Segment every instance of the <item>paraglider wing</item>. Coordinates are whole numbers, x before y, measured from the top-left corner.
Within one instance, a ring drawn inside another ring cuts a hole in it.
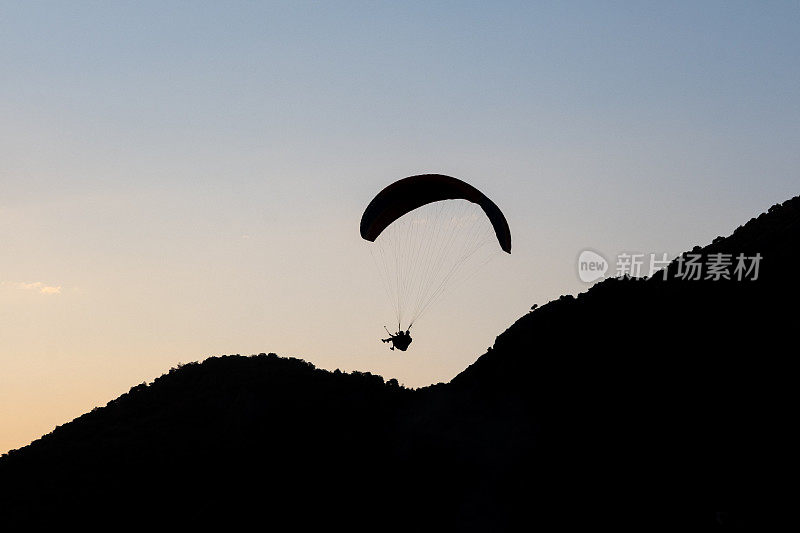
[[[503,251],[511,254],[511,236],[509,227],[505,217],[497,205],[476,188],[456,178],[438,174],[425,174],[404,178],[386,187],[371,201],[362,216],[360,227],[361,237],[368,241],[373,241],[390,225],[396,220],[412,210],[437,201],[461,199],[475,203],[481,207],[490,221]]]

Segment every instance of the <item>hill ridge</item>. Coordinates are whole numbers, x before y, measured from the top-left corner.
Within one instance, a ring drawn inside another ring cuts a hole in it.
[[[447,530],[505,530],[522,520],[533,525],[559,524],[558,506],[574,501],[612,502],[602,512],[570,515],[591,525],[658,524],[674,527],[721,525],[717,514],[667,511],[653,517],[652,501],[673,501],[675,496],[721,501],[759,501],[768,496],[780,502],[780,479],[797,442],[790,436],[792,356],[797,315],[792,305],[800,296],[792,277],[800,260],[800,195],[753,218],[730,235],[686,253],[759,253],[764,257],[758,280],[678,280],[677,259],[668,266],[668,279],[608,278],[576,296],[562,296],[527,313],[498,336],[492,348],[448,383],[410,390],[367,372],[330,372],[305,361],[268,354],[214,357],[181,366],[60,427],[27,446],[0,456],[1,497],[11,505],[44,500],[61,509],[89,501],[122,504],[147,496],[191,505],[211,490],[222,510],[242,503],[218,490],[260,481],[260,493],[244,496],[258,509],[265,507],[277,517],[308,517],[309,506],[329,514],[357,504],[365,521],[393,519],[395,525],[413,527],[421,522]],[[648,506],[622,509],[617,503],[641,501],[646,495]]]

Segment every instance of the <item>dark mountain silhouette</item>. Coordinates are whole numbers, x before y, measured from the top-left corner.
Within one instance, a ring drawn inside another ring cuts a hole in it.
[[[328,372],[301,360],[268,355],[212,357],[203,362],[184,365],[84,415],[23,448],[0,457],[0,497],[8,510],[34,504],[43,510],[97,508],[148,513],[163,508],[196,516],[257,514],[266,528],[289,518],[298,527],[338,523],[384,529],[505,530],[517,526],[706,527],[762,525],[786,519],[778,511],[764,512],[763,505],[789,502],[784,487],[792,480],[794,407],[790,401],[796,345],[800,227],[800,197],[795,197],[689,255],[742,254],[762,257],[757,279],[679,279],[677,260],[670,264],[666,281],[660,273],[648,279],[612,278],[598,283],[577,297],[564,296],[531,311],[498,337],[493,347],[449,383],[411,390],[369,373]],[[739,511],[707,512],[694,510],[692,502],[713,503]]]

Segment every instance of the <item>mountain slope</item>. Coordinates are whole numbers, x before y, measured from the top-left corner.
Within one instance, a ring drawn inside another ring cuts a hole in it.
[[[790,392],[795,341],[797,288],[793,278],[800,239],[800,197],[795,197],[745,224],[731,235],[690,253],[762,255],[758,280],[680,280],[677,260],[668,268],[668,279],[606,279],[575,298],[568,295],[529,312],[498,337],[494,346],[450,383],[412,391],[367,373],[327,372],[302,361],[263,354],[251,357],[225,356],[183,366],[59,428],[28,446],[0,457],[0,496],[10,505],[45,501],[53,508],[76,508],[90,501],[128,509],[134,501],[193,505],[209,499],[216,510],[249,505],[272,516],[326,524],[346,517],[373,524],[467,530],[504,530],[523,519],[532,525],[567,522],[711,527],[720,523],[718,515],[677,510],[651,511],[652,503],[681,499],[728,502],[783,498],[780,488],[792,453]],[[768,516],[737,513],[724,519],[726,524],[768,520]]]
[[[627,497],[639,490],[663,498],[675,493],[714,493],[717,498],[783,497],[775,482],[783,476],[793,443],[787,422],[793,418],[791,396],[797,325],[795,268],[800,262],[800,197],[795,197],[737,229],[733,235],[691,252],[706,258],[711,254],[762,255],[757,280],[679,279],[677,260],[670,265],[666,281],[660,274],[648,280],[607,279],[576,298],[564,297],[532,311],[499,336],[493,348],[453,380],[450,386],[462,396],[465,410],[480,397],[501,397],[506,404],[527,407],[530,418],[536,420],[540,438],[532,440],[526,470],[517,463],[519,483],[527,476],[550,477],[551,484],[572,493],[575,489],[565,478],[580,479],[583,488]]]

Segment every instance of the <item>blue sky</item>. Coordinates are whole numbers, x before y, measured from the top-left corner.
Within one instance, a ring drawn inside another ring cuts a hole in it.
[[[16,447],[179,363],[225,353],[274,352],[302,357],[326,368],[372,370],[415,387],[451,379],[533,304],[587,289],[576,277],[575,260],[582,249],[676,253],[728,233],[773,204],[797,194],[800,157],[800,2],[153,2],[0,2],[0,190],[0,448]],[[360,213],[376,192],[395,179],[425,171],[457,175],[482,189],[506,212],[514,237],[514,254],[492,263],[470,287],[447,294],[419,325],[413,348],[398,358],[376,340],[391,317],[367,247],[357,232]]]

